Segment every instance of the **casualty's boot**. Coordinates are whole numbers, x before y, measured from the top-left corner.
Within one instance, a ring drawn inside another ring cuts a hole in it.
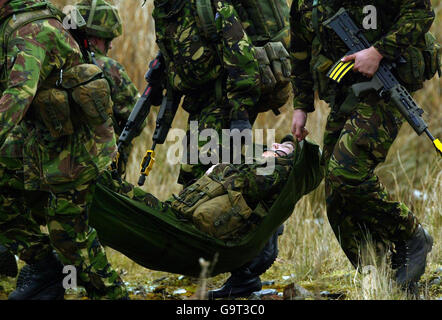
[[[17,263],[15,257],[7,248],[2,245],[0,245],[0,275],[5,276],[12,277],[16,277],[18,272]]]
[[[217,289],[208,291],[208,295],[209,299],[228,298],[249,297],[254,292],[262,290],[262,284],[259,276],[264,273],[269,269],[276,259],[278,254],[278,236],[282,234],[284,228],[282,224],[267,243],[259,255],[254,258],[251,262],[231,272],[231,277],[227,279],[223,286]]]
[[[63,266],[56,256],[52,252],[51,254],[35,263],[26,265],[21,269],[18,276],[16,289],[9,295],[8,300],[31,300],[35,299],[39,300],[50,299],[57,299],[60,295],[60,286],[65,275],[63,273]]]
[[[235,270],[232,274],[223,285],[223,286],[217,289],[208,291],[208,295],[209,299],[228,298],[248,297],[254,292],[262,290],[262,284],[259,276],[254,276],[245,270]]]
[[[52,285],[41,291],[29,299],[32,300],[64,300],[65,290],[63,286],[62,280],[56,282]]]
[[[431,251],[433,243],[433,239],[423,227],[419,225],[415,233],[409,240],[396,243],[396,251],[393,255],[392,260],[393,268],[397,269],[396,274],[396,280],[398,284],[404,288],[413,287],[419,280],[425,271],[427,254]]]

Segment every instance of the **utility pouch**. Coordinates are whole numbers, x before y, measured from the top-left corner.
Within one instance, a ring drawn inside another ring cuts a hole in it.
[[[425,35],[425,39],[426,47],[423,51],[423,56],[425,63],[425,72],[424,76],[426,80],[432,79],[437,72],[439,77],[441,77],[441,49],[440,45],[436,41],[436,39],[432,33],[428,32]]]
[[[228,190],[228,193],[214,198],[198,206],[193,215],[193,222],[198,229],[216,238],[224,240],[232,240],[244,230],[248,226],[247,221],[253,211],[247,204],[240,192]]]
[[[267,54],[268,59],[271,63],[272,71],[277,83],[277,87],[283,87],[290,82],[291,72],[292,72],[289,54],[281,42],[268,42],[264,47]]]
[[[418,48],[413,46],[409,46],[404,52],[402,56],[406,62],[404,63],[398,63],[396,70],[398,78],[405,87],[411,91],[415,91],[421,89],[423,86],[425,71],[425,62],[422,50]]]
[[[34,112],[36,112],[37,116],[41,119],[49,131],[52,137],[57,138],[67,135],[70,135],[74,133],[73,125],[71,119],[71,113],[68,94],[65,90],[61,90],[56,88],[50,88],[48,89],[43,89],[39,91],[33,101]]]
[[[259,66],[261,82],[261,92],[271,92],[275,88],[277,81],[272,71],[269,59],[266,52],[265,47],[255,47],[255,58],[257,59]]]
[[[108,82],[103,77],[102,71],[98,66],[91,64],[80,64],[66,71],[60,80],[61,86],[70,92],[72,100],[80,109],[83,113],[89,125],[95,127],[104,124],[111,118],[113,102],[112,102],[110,94],[110,88]]]

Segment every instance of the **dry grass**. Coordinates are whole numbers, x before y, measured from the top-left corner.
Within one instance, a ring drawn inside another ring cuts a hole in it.
[[[291,217],[286,223],[285,233],[280,239],[280,252],[278,261],[262,278],[267,279],[275,279],[280,286],[292,282],[296,282],[313,291],[327,290],[331,292],[343,292],[348,299],[405,299],[404,295],[396,289],[389,279],[389,272],[384,262],[377,270],[365,276],[356,272],[350,265],[343,253],[327,221],[325,208],[323,186],[300,201]],[[429,258],[429,265],[423,280],[430,280],[436,268],[442,266],[442,205],[439,196],[442,185],[442,163],[435,153],[426,137],[417,137],[408,125],[404,125],[385,163],[379,167],[377,171],[386,187],[391,191],[391,196],[408,204],[434,237],[435,244]],[[129,0],[113,1],[120,9],[125,28],[124,35],[116,40],[111,55],[122,63],[140,90],[145,86],[144,77],[148,62],[155,54],[157,50],[154,40],[154,26],[151,15],[152,7],[152,0],[148,0],[145,7],[141,8],[141,1]],[[173,192],[178,192],[181,188],[176,182],[179,170],[178,166],[171,166],[164,161],[169,143],[157,148],[158,160],[153,171],[149,177],[145,189],[162,199],[166,198]],[[415,96],[426,112],[426,118],[435,136],[442,137],[441,115],[442,111],[440,79],[436,78],[425,84],[425,88]],[[108,250],[113,266],[129,271],[124,277],[125,281],[150,284],[154,279],[165,275],[178,282],[170,285],[193,287],[194,280],[178,281],[177,276],[147,270],[137,265],[118,253]],[[134,184],[138,178],[138,163],[150,142],[155,116],[151,113],[148,125],[141,136],[136,140],[128,171],[128,180]],[[255,123],[256,128],[275,127],[278,138],[289,132],[291,110],[286,106],[282,115],[276,118],[270,113],[262,114]],[[307,126],[313,140],[321,144],[328,108],[322,103],[317,103],[317,110],[309,119]],[[437,14],[437,20],[432,29],[441,44],[442,39],[440,19],[442,15],[442,0],[432,0]],[[425,298],[435,298],[442,295],[441,286],[433,286],[425,291]],[[174,127],[182,128],[186,126],[187,114],[180,110],[174,122]],[[208,287],[219,285],[228,275],[222,275],[208,281]],[[76,1],[53,1],[61,5],[74,3]],[[282,275],[293,275],[289,280],[282,280]],[[416,194],[415,189],[426,196],[419,198]]]

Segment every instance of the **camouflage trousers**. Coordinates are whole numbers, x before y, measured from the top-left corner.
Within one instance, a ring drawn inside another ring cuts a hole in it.
[[[32,264],[50,254],[54,248],[57,252],[61,261],[65,265],[72,265],[76,267],[79,284],[85,287],[90,298],[96,299],[100,298],[119,299],[127,296],[127,292],[118,273],[112,269],[107,259],[105,252],[98,239],[96,231],[88,225],[88,208],[92,200],[94,189],[94,184],[86,184],[68,192],[54,194],[38,191],[28,191],[24,189],[23,176],[0,166],[0,243],[27,263]],[[47,226],[48,235],[41,231],[40,224]]]
[[[401,114],[395,107],[377,99],[372,102],[355,102],[353,110],[347,115],[332,112],[329,116],[324,137],[323,163],[326,167],[326,178],[325,176],[327,210],[328,218],[332,228],[345,253],[354,266],[361,264],[361,256],[360,251],[367,243],[368,238],[381,248],[389,247],[392,242],[409,239],[416,229],[419,223],[417,219],[406,205],[400,202],[392,200],[387,191],[374,173],[375,168],[386,159],[387,154],[398,133],[403,121]]]

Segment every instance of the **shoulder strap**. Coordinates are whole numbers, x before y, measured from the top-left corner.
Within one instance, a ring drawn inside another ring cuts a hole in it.
[[[313,0],[312,17],[312,22],[313,28],[318,36],[318,38],[320,34],[318,16],[318,10],[319,0]]]
[[[217,40],[218,36],[216,29],[215,20],[214,14],[212,6],[212,0],[196,0],[196,7],[199,20],[200,20],[203,31],[207,39],[214,41]]]

